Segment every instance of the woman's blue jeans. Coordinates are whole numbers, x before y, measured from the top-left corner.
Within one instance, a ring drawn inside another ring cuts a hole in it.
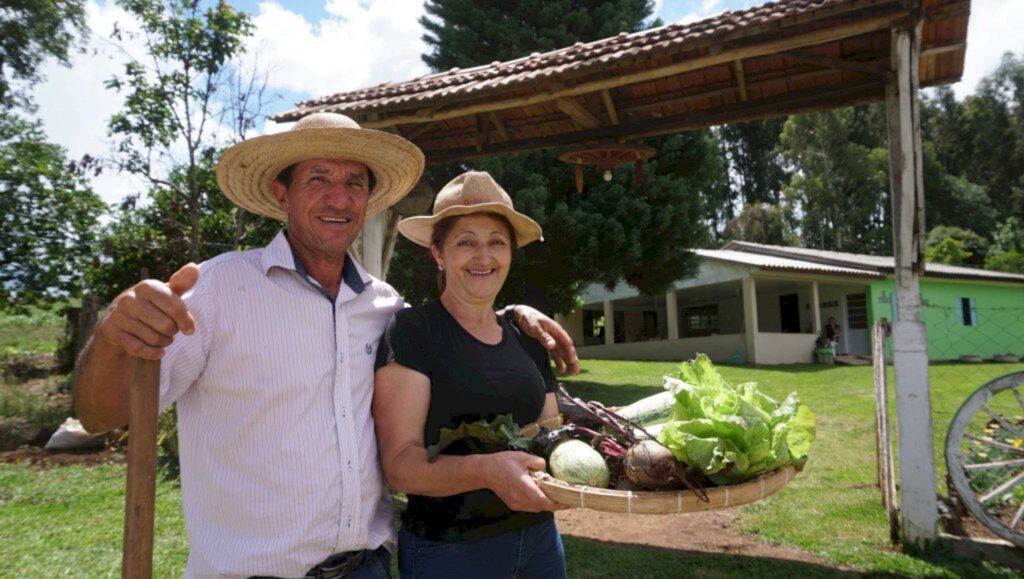
[[[564,553],[560,535],[554,522],[547,522],[523,529],[467,543],[436,542],[417,537],[403,528],[399,533],[399,566],[402,577],[408,579],[452,578],[471,579],[511,578],[524,579],[564,579],[566,575]]]

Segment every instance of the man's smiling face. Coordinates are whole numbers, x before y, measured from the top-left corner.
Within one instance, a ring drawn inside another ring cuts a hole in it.
[[[288,186],[276,180],[273,185],[273,192],[288,216],[288,233],[290,243],[301,256],[319,260],[340,260],[359,233],[365,219],[368,200],[370,195],[370,176],[368,168],[360,163],[343,159],[309,159],[296,164],[293,169],[291,182]]]

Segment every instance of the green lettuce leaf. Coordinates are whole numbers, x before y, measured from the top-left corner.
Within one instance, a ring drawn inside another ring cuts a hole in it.
[[[437,443],[428,447],[428,461],[435,462],[438,456],[446,447],[459,440],[466,438],[477,439],[483,446],[485,452],[495,452],[503,450],[519,450],[526,451],[529,447],[531,438],[520,436],[519,428],[515,423],[511,414],[502,414],[494,417],[491,421],[483,420],[472,422],[464,422],[454,429],[443,427],[439,430],[439,437]]]
[[[716,484],[733,484],[791,464],[803,465],[815,436],[816,417],[800,400],[794,391],[781,404],[759,391],[756,383],[747,383],[734,387],[725,380],[706,356],[702,354],[695,359],[680,366],[678,378],[665,377],[665,388],[673,393],[675,399],[669,422],[665,423],[658,436],[659,442],[671,450],[677,459],[700,469]]]

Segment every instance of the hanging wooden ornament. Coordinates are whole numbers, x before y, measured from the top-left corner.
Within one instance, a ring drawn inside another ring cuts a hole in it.
[[[577,149],[565,151],[558,156],[559,160],[575,165],[577,191],[582,194],[583,186],[583,165],[596,165],[598,169],[604,172],[605,181],[611,181],[611,170],[616,166],[623,163],[634,162],[636,173],[636,182],[639,187],[643,182],[643,161],[654,156],[656,152],[654,148],[642,145],[619,143],[602,143]]]

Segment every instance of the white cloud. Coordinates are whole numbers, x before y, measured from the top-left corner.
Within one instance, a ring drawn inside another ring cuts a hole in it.
[[[41,68],[47,81],[35,90],[34,97],[38,105],[38,116],[42,121],[50,140],[63,146],[72,160],[88,154],[97,158],[109,154],[107,126],[110,116],[120,108],[123,99],[113,91],[104,88],[103,83],[114,75],[122,72],[124,59],[114,50],[108,39],[116,24],[120,30],[127,31],[132,21],[125,12],[110,1],[102,5],[89,1],[86,6],[88,26],[92,32],[84,53],[72,56],[72,67],[64,67],[51,60]],[[141,185],[139,181],[109,171],[93,180],[94,189],[107,203],[119,201],[129,194],[138,191]]]
[[[427,49],[420,38],[422,31],[417,19],[423,14],[422,0],[330,0],[325,6],[328,17],[315,24],[275,2],[262,2],[255,20],[256,32],[248,50],[269,68],[271,88],[306,94],[313,98],[373,85],[387,81],[402,81],[426,73],[428,69],[419,56]]]
[[[970,17],[968,25],[967,46],[964,70],[961,81],[952,85],[955,94],[959,100],[974,92],[979,81],[996,70],[1003,54],[1008,51],[1024,57],[1024,37],[1020,32],[1024,3],[1020,0],[972,0]]]

